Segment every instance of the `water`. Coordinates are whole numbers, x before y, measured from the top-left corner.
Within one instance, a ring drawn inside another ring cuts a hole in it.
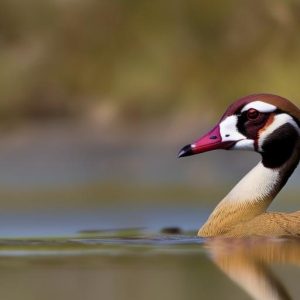
[[[300,264],[300,241],[276,239],[217,240],[206,242],[189,234],[177,235],[147,234],[138,230],[130,229],[132,234],[120,237],[117,232],[93,232],[92,236],[86,233],[72,238],[58,238],[1,240],[0,245],[0,259],[1,293],[5,299],[155,299],[290,299],[298,299],[300,270],[294,267]]]
[[[203,223],[209,212],[201,206],[193,204],[171,205],[132,204],[127,202],[123,204],[107,205],[103,205],[99,208],[65,209],[29,211],[1,211],[0,216],[0,237],[4,238],[27,237],[58,237],[67,237],[76,235],[79,231],[88,230],[113,230],[123,228],[145,228],[149,231],[157,232],[164,227],[178,226],[183,229],[188,231],[195,230]]]
[[[196,237],[195,230],[209,212],[196,206],[187,208],[180,206],[171,210],[166,207],[148,206],[142,207],[107,207],[97,211],[83,211],[24,213],[15,214],[3,213],[0,219],[1,234],[0,247],[0,271],[1,281],[0,286],[3,299],[73,299],[98,299],[119,300],[140,299],[144,300],[153,299],[179,300],[186,299],[299,299],[300,251],[300,241],[289,239],[219,239],[207,241]],[[181,226],[175,230],[174,225]],[[168,234],[172,231],[178,234]]]
[[[300,289],[299,280],[300,246],[298,241],[281,239],[258,239],[205,241],[196,237],[196,231],[206,219],[216,202],[211,203],[221,184],[230,187],[248,168],[244,163],[244,154],[232,154],[231,158],[214,154],[198,161],[192,159],[179,163],[176,157],[179,142],[162,147],[140,134],[130,135],[132,140],[124,146],[122,142],[103,145],[103,131],[100,135],[98,130],[81,133],[72,126],[68,130],[54,129],[48,134],[42,130],[25,138],[17,137],[1,143],[0,152],[1,211],[0,216],[0,288],[2,298],[7,300],[64,299],[70,300],[93,299],[117,300],[148,299],[180,300],[209,299],[241,300],[246,299],[299,299]],[[145,188],[149,182],[155,188],[157,184],[176,188],[165,195],[164,189],[150,192]],[[284,208],[294,205],[297,209],[297,193],[293,193],[295,201],[282,201]],[[119,188],[127,184],[134,189],[135,194]],[[112,189],[103,190],[101,183],[112,183]],[[197,193],[185,193],[193,186],[197,187]],[[187,188],[180,191],[178,185],[188,183]],[[111,193],[115,191],[119,193],[115,200]],[[199,204],[187,201],[200,199]],[[37,187],[38,193],[29,193]],[[209,189],[204,197],[204,188]],[[137,137],[144,137],[138,142]]]

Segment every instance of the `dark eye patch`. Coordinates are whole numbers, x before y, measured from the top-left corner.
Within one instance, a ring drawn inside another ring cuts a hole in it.
[[[248,138],[251,139],[256,140],[258,137],[258,133],[261,128],[263,128],[267,121],[270,115],[270,113],[262,113],[260,112],[255,119],[249,119],[247,115],[247,111],[246,111],[239,114],[238,117],[237,127],[239,131],[240,132]]]

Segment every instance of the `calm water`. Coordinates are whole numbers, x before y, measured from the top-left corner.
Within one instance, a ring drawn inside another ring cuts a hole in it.
[[[1,292],[3,299],[125,299],[173,299],[299,299],[300,289],[299,283],[300,273],[300,242],[295,240],[271,239],[221,240],[205,241],[196,237],[194,230],[208,213],[195,206],[187,208],[179,207],[170,210],[166,207],[157,208],[149,206],[145,207],[132,208],[112,207],[97,211],[30,213],[15,214],[3,213],[0,219],[1,230],[0,251]],[[182,224],[183,229],[177,234],[168,234],[158,229]]]

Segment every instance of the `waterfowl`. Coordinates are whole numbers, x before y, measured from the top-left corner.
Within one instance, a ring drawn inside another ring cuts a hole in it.
[[[300,211],[289,213],[266,211],[271,202],[283,187],[297,166],[300,158],[300,111],[297,106],[285,98],[270,94],[254,94],[240,99],[229,106],[219,122],[213,129],[191,144],[187,145],[181,149],[178,156],[183,157],[218,149],[233,150],[248,150],[258,152],[263,159],[244,177],[238,183],[216,207],[206,222],[198,231],[198,236],[205,237],[223,236],[227,237],[266,236],[285,236],[300,237]]]

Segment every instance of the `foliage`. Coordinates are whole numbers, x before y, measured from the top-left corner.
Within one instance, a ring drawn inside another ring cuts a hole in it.
[[[246,94],[260,91],[276,93],[296,101],[299,94],[300,38],[298,31],[300,20],[300,5],[298,1],[238,0],[221,1],[169,0],[140,1],[134,0],[55,0],[26,0],[1,0],[0,7],[0,115],[2,121],[29,118],[80,116],[89,109],[111,105],[114,117],[126,119],[151,117],[193,107],[224,103]]]

